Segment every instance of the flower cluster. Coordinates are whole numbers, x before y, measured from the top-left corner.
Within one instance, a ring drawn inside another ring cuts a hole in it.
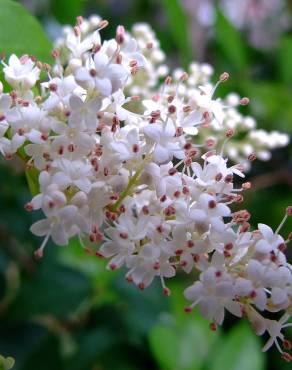
[[[245,210],[233,212],[230,205],[243,202],[242,192],[249,189],[251,184],[247,182],[237,185],[236,179],[243,178],[248,162],[256,157],[252,145],[242,150],[243,161],[230,164],[225,154],[230,142],[242,124],[249,131],[250,139],[267,150],[264,142],[258,143],[262,134],[274,139],[274,146],[287,144],[286,136],[279,133],[268,134],[253,130],[254,121],[241,115],[236,109],[236,105],[247,105],[248,99],[230,95],[224,102],[214,97],[217,87],[229,79],[228,73],[221,74],[216,84],[212,85],[209,80],[212,71],[209,66],[192,64],[190,75],[183,71],[176,71],[173,76],[167,76],[160,87],[155,86],[166,70],[161,64],[163,56],[158,43],[148,26],[136,25],[133,30],[137,40],[121,26],[117,28],[115,38],[101,42],[100,32],[109,22],[93,16],[88,22],[78,17],[75,28],[66,28],[64,39],[58,41],[52,53],[56,63],[52,67],[26,55],[19,57],[12,55],[3,69],[5,79],[12,89],[10,93],[0,93],[0,151],[8,160],[16,153],[25,160],[28,172],[38,171],[38,192],[26,206],[27,211],[42,210],[45,217],[32,225],[31,231],[44,239],[35,256],[41,257],[49,237],[58,245],[67,245],[72,237],[78,237],[82,246],[99,257],[109,259],[108,268],[114,270],[123,266],[127,268],[126,279],[143,290],[158,276],[166,296],[171,293],[165,282],[180,270],[198,277],[183,293],[191,303],[186,308],[187,313],[198,305],[203,316],[209,320],[213,329],[223,322],[225,310],[239,317],[248,317],[257,334],[268,332],[271,337],[264,349],[275,343],[285,359],[291,360],[290,354],[282,350],[279,339],[288,350],[291,345],[284,337],[282,329],[291,325],[287,322],[291,313],[292,283],[291,266],[287,263],[284,251],[291,235],[285,240],[278,234],[287,217],[292,214],[292,208],[288,207],[283,221],[275,232],[267,225],[259,224],[257,231],[251,232],[249,222],[250,214]],[[279,321],[268,319],[261,315],[262,311],[285,312]]]
[[[277,131],[268,132],[262,129],[257,129],[255,118],[248,116],[244,116],[236,109],[240,103],[240,98],[237,94],[233,93],[226,96],[222,103],[226,108],[220,112],[220,121],[212,120],[207,127],[200,131],[192,129],[206,150],[212,149],[224,142],[226,130],[231,129],[236,132],[231,141],[227,142],[224,147],[224,154],[233,161],[243,163],[247,169],[251,164],[245,159],[251,154],[255,154],[259,160],[269,160],[271,156],[270,150],[287,145],[289,141],[288,135]],[[144,113],[144,108],[155,110],[155,106],[152,99],[158,92],[158,88],[161,78],[165,78],[169,71],[165,63],[165,56],[153,31],[147,23],[137,23],[132,28],[131,33],[125,33],[125,40],[128,49],[134,46],[133,38],[141,53],[147,61],[139,71],[130,75],[125,83],[124,92],[129,95],[139,95],[143,104],[137,105],[133,108],[139,113]],[[194,106],[201,103],[202,89],[207,92],[215,91],[214,85],[211,80],[215,71],[210,64],[199,64],[193,61],[187,70],[188,78],[184,80],[180,78],[184,73],[183,69],[178,68],[173,71],[167,85],[163,87],[171,96],[175,95]],[[76,52],[76,48],[70,49],[70,39],[75,37],[73,27],[66,26],[63,31],[63,36],[56,41],[56,49],[59,55],[58,62],[54,69],[57,74],[61,66],[69,65]],[[97,16],[93,16],[88,20],[84,20],[80,27],[82,44],[90,43],[93,36],[92,33],[102,19]],[[114,41],[108,41],[113,43],[113,50],[115,46]]]

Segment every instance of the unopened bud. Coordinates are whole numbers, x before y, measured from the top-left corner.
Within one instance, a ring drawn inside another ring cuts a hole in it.
[[[34,252],[34,255],[36,259],[41,259],[43,256],[43,250],[44,249],[40,248],[38,249]]]
[[[229,73],[225,72],[221,74],[219,80],[221,81],[219,82],[224,82],[228,80],[230,76]]]
[[[101,30],[107,27],[109,23],[107,20],[104,20],[100,21],[100,22],[98,26],[98,29]]]
[[[25,210],[29,212],[33,211],[34,208],[33,207],[32,203],[27,203],[25,206]]]
[[[217,329],[217,324],[215,323],[210,323],[209,328],[211,329],[209,330],[216,331]]]
[[[165,287],[163,290],[163,294],[166,296],[170,296],[171,294],[171,290],[169,288]]]
[[[240,99],[240,105],[244,105],[242,106],[248,105],[250,100],[248,99],[250,98],[244,97]]]
[[[82,16],[77,16],[76,20],[76,24],[79,26],[81,26],[81,24],[82,24],[84,20]]]
[[[245,190],[249,190],[251,187],[251,183],[249,182],[244,183],[242,184],[242,188]]]
[[[285,362],[290,362],[292,361],[292,357],[289,353],[285,352],[283,352],[281,356],[283,360],[287,361]]]
[[[286,213],[288,216],[292,216],[292,206],[288,206],[286,209]]]
[[[254,162],[257,158],[255,154],[253,153],[249,155],[247,159],[252,162],[253,160]]]
[[[289,340],[285,339],[283,341],[283,345],[284,349],[289,350],[291,350],[292,348],[292,344]]]
[[[125,35],[125,31],[124,26],[120,25],[119,25],[116,30],[116,41],[120,46],[124,41]]]
[[[234,134],[234,130],[230,129],[228,129],[225,134],[226,138],[231,138]]]
[[[188,79],[188,75],[185,71],[180,77],[180,81],[183,82],[187,80]]]
[[[176,107],[174,105],[170,105],[168,108],[168,111],[170,114],[174,114],[176,111]]]
[[[80,36],[81,32],[79,26],[75,26],[73,29],[74,33],[76,37]]]
[[[167,76],[165,79],[165,83],[166,85],[170,85],[172,82],[172,77],[171,76]]]

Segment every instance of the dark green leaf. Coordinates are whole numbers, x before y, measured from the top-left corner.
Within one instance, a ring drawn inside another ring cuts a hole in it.
[[[81,336],[77,338],[76,342],[78,346],[76,354],[69,360],[67,365],[62,369],[75,370],[80,370],[89,369],[93,368],[93,365],[100,365],[98,360],[103,353],[107,350],[110,350],[115,342],[115,336],[113,332],[111,332],[105,328],[100,328],[93,330],[89,330]]]
[[[70,314],[74,313],[90,295],[90,284],[83,274],[63,266],[53,264],[47,259],[45,262],[41,261],[42,266],[40,266],[35,274],[25,279],[20,289],[20,293],[10,310],[11,316],[16,319],[27,317],[33,317],[36,315],[43,315],[48,314],[63,318]]]
[[[84,6],[86,0],[70,0],[70,2],[67,1],[69,0],[53,0],[51,1],[52,11],[53,13],[58,20],[60,22],[64,24],[74,24],[76,20],[76,17],[82,15]]]
[[[23,370],[41,369],[42,370],[58,370],[62,369],[61,356],[59,350],[59,342],[55,336],[51,334],[47,334],[36,346],[26,361],[22,369]]]

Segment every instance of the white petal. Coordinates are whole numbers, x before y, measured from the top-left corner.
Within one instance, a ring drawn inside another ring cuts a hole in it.
[[[50,222],[48,219],[45,219],[38,221],[35,223],[30,227],[30,231],[34,234],[38,236],[44,236],[48,234],[50,230]]]
[[[264,224],[258,224],[258,228],[265,239],[269,240],[270,239],[274,236],[273,230],[268,226]]]
[[[271,293],[272,300],[274,304],[279,305],[284,304],[288,297],[286,291],[277,287],[273,287]]]

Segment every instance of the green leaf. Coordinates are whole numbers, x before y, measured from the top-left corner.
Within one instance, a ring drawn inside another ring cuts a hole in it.
[[[33,352],[29,353],[28,357],[24,362],[24,366],[21,367],[22,370],[30,370],[34,369],[49,370],[59,370],[63,368],[62,366],[61,357],[59,349],[59,342],[56,336],[51,333],[47,333],[37,344],[33,349]]]
[[[70,0],[70,4],[68,4],[68,0],[53,0],[51,1],[52,11],[53,13],[59,22],[63,23],[74,24],[76,20],[76,17],[82,15],[85,3],[86,0]]]
[[[279,73],[281,78],[283,82],[288,83],[292,83],[292,69],[291,65],[292,55],[292,37],[286,36],[281,39],[279,46],[278,63]]]
[[[214,344],[218,336],[218,332],[212,332],[209,328],[208,322],[202,318],[200,314],[196,311],[191,314],[185,314],[184,309],[186,302],[182,294],[183,286],[181,283],[170,284],[172,295],[169,297],[172,310],[172,316],[161,316],[161,322],[152,329],[149,336],[150,346],[153,354],[158,363],[163,370],[197,370],[201,369]]]
[[[291,92],[290,88],[280,83],[273,83],[265,81],[257,81],[256,83],[252,82],[243,82],[242,85],[244,92],[251,100],[250,106],[253,114],[258,118],[259,127],[270,130],[272,129],[283,130],[290,132],[292,131],[291,123],[292,117]]]
[[[192,58],[191,48],[189,39],[188,22],[187,16],[184,10],[180,1],[178,0],[163,0],[162,3],[164,6],[166,13],[168,17],[170,31],[178,49],[183,63],[186,68]]]
[[[52,47],[51,43],[41,26],[35,18],[21,5],[13,1],[7,0],[0,0],[0,53],[4,52],[7,56],[14,53],[20,56],[24,54],[28,54],[33,55],[43,62],[51,62],[51,57],[50,52]]]
[[[112,349],[116,341],[116,336],[114,332],[108,330],[107,328],[102,327],[100,328],[95,328],[92,330],[88,330],[77,337],[78,348],[77,352],[68,362],[64,368],[66,370],[76,370],[93,369],[94,365],[99,365],[99,360],[100,356],[108,350],[112,355],[112,353],[116,354]],[[114,356],[117,362],[119,360]],[[95,367],[99,369],[99,366]]]
[[[245,370],[249,369],[256,370],[263,370],[265,367],[265,359],[264,355],[261,351],[261,348],[259,340],[246,323],[240,323],[234,327],[228,335],[220,341],[213,353],[213,355],[210,360],[208,370]]]
[[[91,287],[84,275],[72,269],[53,263],[48,258],[40,262],[41,266],[39,266],[35,274],[23,280],[18,297],[14,301],[10,308],[9,316],[16,320],[26,318],[30,318],[39,315],[53,315],[59,318],[64,318],[68,315],[76,313],[91,294]]]
[[[25,173],[27,181],[31,195],[34,196],[38,194],[39,192],[39,182],[38,184],[39,171],[35,168],[31,168],[33,169],[26,170]]]
[[[221,49],[225,56],[228,60],[230,64],[230,68],[234,68],[234,70],[238,72],[242,72],[248,66],[247,59],[247,51],[240,34],[225,17],[219,10],[217,13],[216,31],[217,40]]]
[[[164,323],[156,325],[150,333],[150,346],[153,354],[162,369],[167,370],[200,370],[208,354],[216,336],[210,329],[200,324],[193,316],[193,321],[189,320],[182,323]]]

